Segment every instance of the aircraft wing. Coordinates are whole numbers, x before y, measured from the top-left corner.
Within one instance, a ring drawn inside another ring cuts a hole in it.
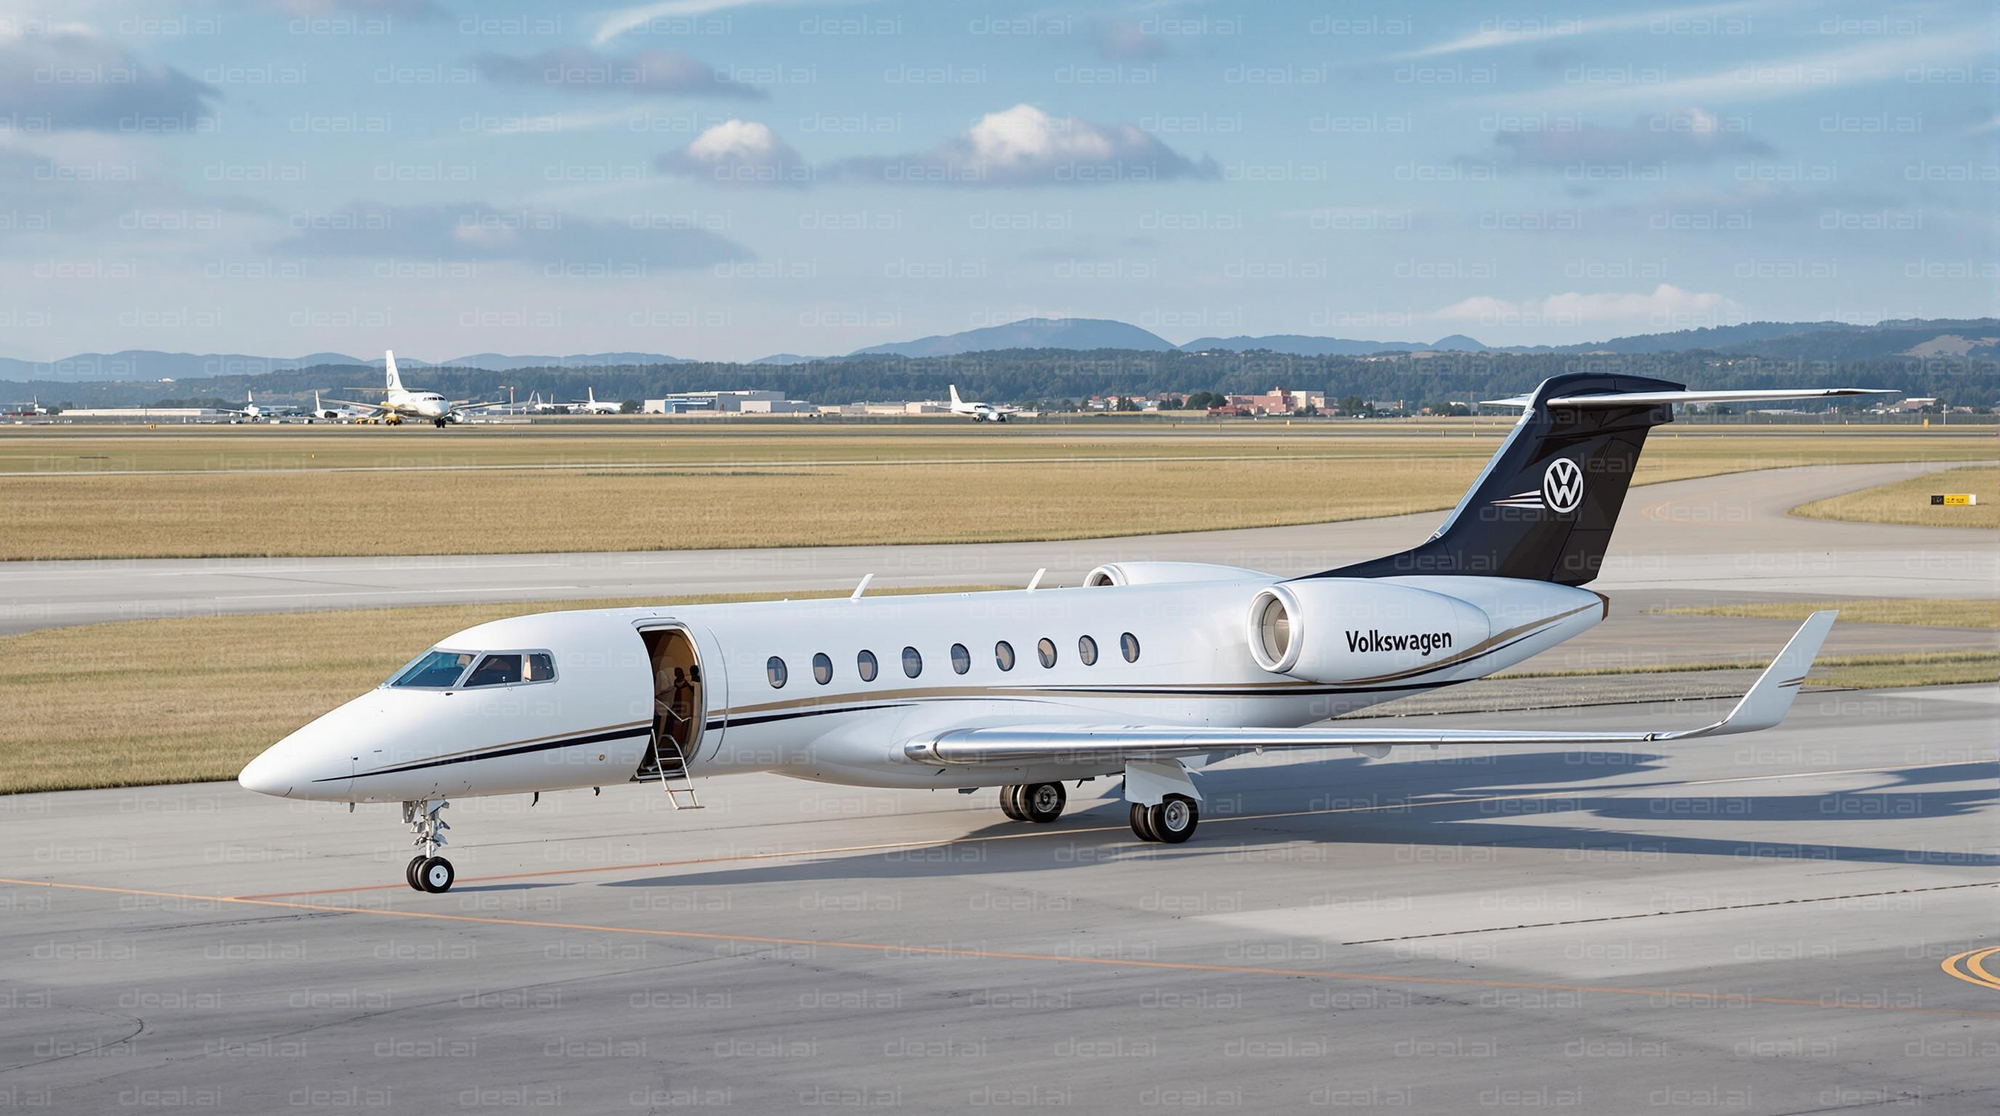
[[[905,742],[904,755],[916,762],[943,766],[1012,765],[1040,762],[1110,764],[1259,749],[1349,747],[1378,758],[1394,746],[1420,744],[1477,744],[1561,746],[1669,742],[1743,733],[1774,727],[1785,717],[1836,615],[1833,610],[1813,613],[1730,713],[1721,720],[1700,728],[1641,732],[1577,730],[1555,732],[1424,729],[1347,728],[1330,722],[1303,728],[1234,728],[1101,724],[1040,724],[948,730]]]
[[[388,411],[394,409],[384,404],[333,399],[322,399],[321,404],[332,404],[344,406],[366,408],[381,411]]]

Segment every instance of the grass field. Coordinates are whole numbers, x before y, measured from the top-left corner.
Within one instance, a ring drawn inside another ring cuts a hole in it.
[[[1815,610],[1838,609],[1841,623],[1871,623],[1987,629],[2000,629],[2000,600],[1915,598],[1864,600],[1764,602],[1716,606],[1658,609],[1655,614],[1776,619],[1802,621]]]
[[[462,628],[495,619],[551,609],[655,605],[655,599],[612,599],[126,621],[0,637],[0,686],[12,715],[0,720],[0,793],[229,779],[265,747],[321,713],[371,688],[422,649]],[[2000,672],[2000,654],[1972,652],[1833,658],[1817,663],[1810,679],[1820,685],[1884,687],[1990,681]],[[1682,666],[1564,672],[1560,676],[1762,667],[1762,661],[1720,661]],[[688,598],[683,603],[712,603],[761,598],[760,593]],[[801,597],[840,596],[832,592],[797,594]],[[1514,677],[1557,676],[1528,672]]]
[[[1992,528],[2000,527],[2000,467],[1985,465],[1948,470],[1809,503],[1793,509],[1792,514],[1815,518],[1875,523]],[[1931,494],[1976,493],[1979,503],[1969,507],[1933,506],[1929,500]]]
[[[6,693],[10,716],[0,719],[0,793],[231,779],[250,758],[297,727],[377,684],[423,649],[457,630],[491,620],[560,608],[605,608],[660,604],[654,598],[436,606],[397,609],[128,621],[0,637],[0,692]],[[716,603],[767,598],[766,593],[688,597],[676,603]],[[829,592],[793,594],[798,598],[846,595]]]
[[[760,427],[460,428],[262,427],[138,430],[0,428],[0,487],[12,529],[0,535],[0,560],[98,558],[557,552],[1040,540],[1336,521],[1450,508],[1506,433],[1504,420],[1413,425],[1048,426]],[[1996,454],[1990,431],[1873,427],[1657,432],[1640,461],[1638,484],[1782,466],[1873,462],[1988,460]]]

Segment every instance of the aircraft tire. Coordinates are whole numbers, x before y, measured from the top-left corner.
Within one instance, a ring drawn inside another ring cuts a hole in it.
[[[1007,785],[1002,787],[1000,794],[1000,806],[1006,816],[1012,820],[1021,821],[1027,820],[1019,805],[1019,795],[1022,788],[1018,785]]]
[[[1134,802],[1130,808],[1130,824],[1135,834],[1140,840],[1150,842],[1159,840],[1152,832],[1150,821],[1150,807]]]
[[[1196,803],[1186,796],[1170,795],[1162,803],[1148,808],[1148,827],[1156,835],[1156,839],[1166,843],[1183,843],[1193,836],[1198,824],[1199,812]]]
[[[430,893],[444,893],[450,889],[455,879],[455,872],[450,862],[442,857],[431,857],[424,860],[418,874],[423,890]]]
[[[1060,781],[1022,786],[1017,797],[1018,808],[1027,820],[1040,824],[1052,823],[1060,818],[1066,803],[1066,795]]]
[[[412,890],[422,891],[423,888],[418,876],[418,871],[427,858],[424,854],[419,854],[411,859],[406,866],[405,877],[406,882]]]

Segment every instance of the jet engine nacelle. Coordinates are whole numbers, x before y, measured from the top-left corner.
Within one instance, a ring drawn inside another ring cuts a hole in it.
[[[1087,574],[1083,585],[1090,587],[1199,582],[1230,581],[1270,576],[1259,571],[1217,564],[1161,561],[1142,561],[1098,565]]]
[[[1379,680],[1437,664],[1475,648],[1492,634],[1487,613],[1463,600],[1427,590],[1372,581],[1330,578],[1280,583],[1264,589],[1253,598],[1248,617],[1248,644],[1254,659],[1262,669],[1311,682],[1337,683]]]

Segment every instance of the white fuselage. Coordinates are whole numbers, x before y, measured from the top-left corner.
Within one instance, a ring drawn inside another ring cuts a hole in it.
[[[436,392],[413,391],[397,388],[388,392],[382,405],[385,410],[430,421],[451,418],[453,411],[452,403]]]
[[[703,677],[701,731],[688,756],[693,775],[764,770],[815,781],[893,787],[993,786],[1110,773],[1119,767],[1048,763],[1036,768],[927,765],[909,759],[903,744],[950,728],[1052,724],[1294,727],[1509,667],[1596,624],[1606,612],[1605,598],[1585,590],[1532,581],[1468,577],[1410,577],[1340,582],[1344,614],[1395,631],[1411,588],[1445,597],[1480,633],[1434,651],[1376,651],[1348,636],[1359,669],[1334,682],[1266,671],[1252,652],[1251,603],[1281,579],[1237,570],[1225,579],[1038,590],[556,612],[479,624],[437,644],[445,651],[547,651],[556,665],[553,680],[452,690],[380,687],[324,715],[272,747],[243,772],[244,785],[273,794],[339,801],[401,801],[621,784],[631,779],[649,751],[656,697],[655,675],[642,632],[676,628],[692,639]],[[864,681],[856,659],[864,650],[875,656],[876,676]],[[997,643],[1012,648],[1011,670],[996,661]],[[921,659],[914,676],[905,671],[905,647]],[[1080,640],[1094,640],[1095,662],[1085,663]],[[1047,639],[1055,661],[1045,667],[1037,646]],[[815,655],[827,656],[826,682],[818,681]]]

